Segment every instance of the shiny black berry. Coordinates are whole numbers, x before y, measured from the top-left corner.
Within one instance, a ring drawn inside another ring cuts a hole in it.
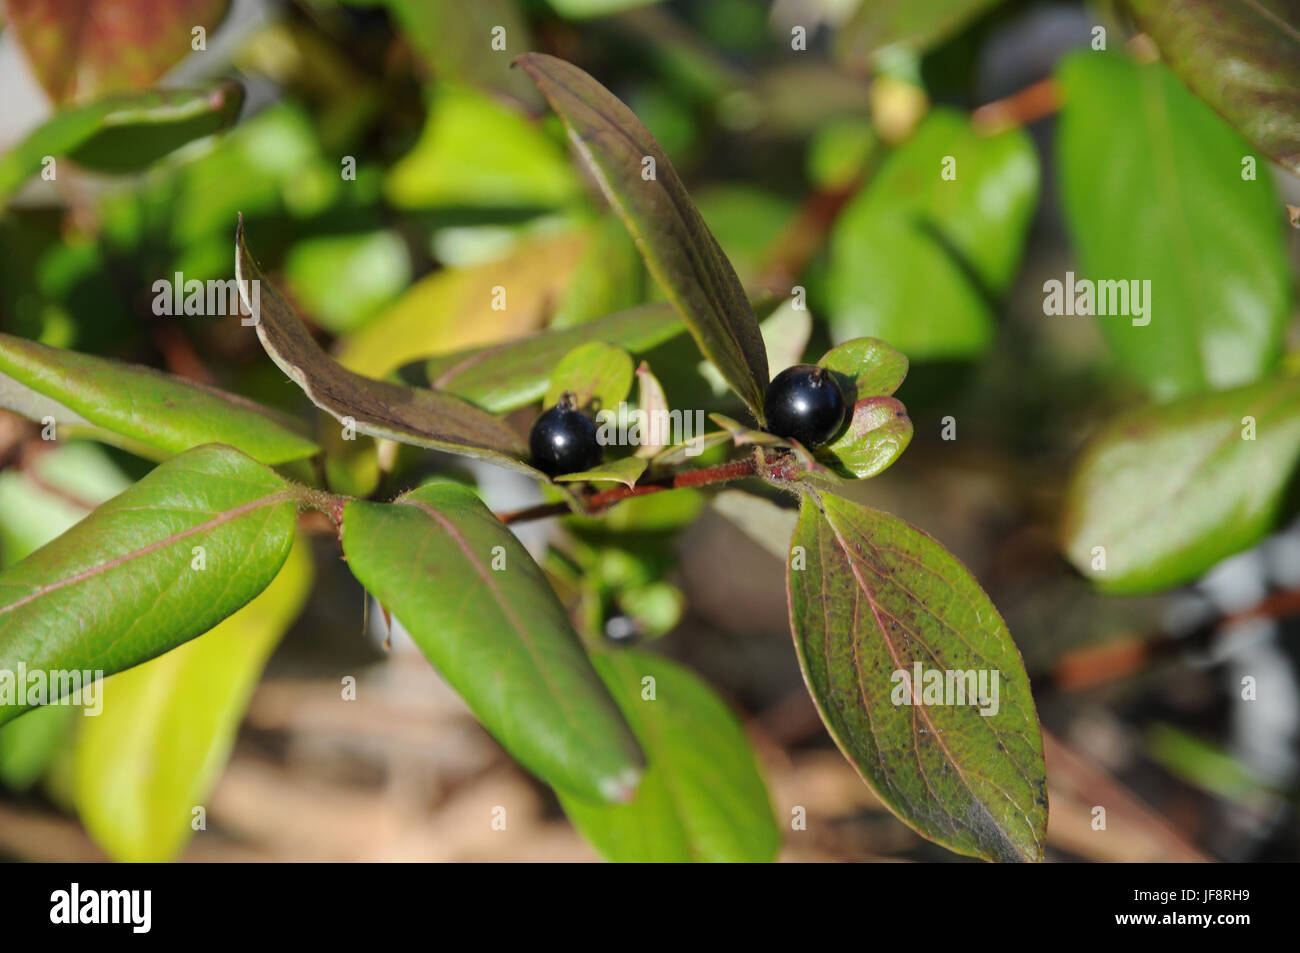
[[[795,440],[807,447],[816,447],[828,441],[839,431],[844,419],[846,404],[843,394],[830,372],[820,366],[801,364],[786,368],[772,380],[767,390],[764,406],[768,430],[775,435]]]
[[[597,441],[597,431],[594,422],[577,408],[573,394],[566,392],[557,404],[541,414],[533,425],[529,440],[533,466],[551,476],[580,472],[593,468],[601,462],[601,449]]]

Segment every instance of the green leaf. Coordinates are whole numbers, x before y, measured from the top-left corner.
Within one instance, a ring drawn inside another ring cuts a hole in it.
[[[837,342],[866,335],[881,337],[915,360],[974,357],[992,342],[994,315],[989,296],[1004,293],[1014,276],[1037,198],[1038,163],[1031,139],[1019,128],[990,138],[975,134],[966,115],[938,108],[928,115],[910,140],[890,154],[866,186],[850,202],[832,229],[827,292],[832,332]],[[942,178],[946,157],[955,161],[955,179]]]
[[[599,653],[592,660],[632,726],[647,755],[648,768],[635,799],[624,805],[594,805],[561,795],[563,809],[580,832],[612,862],[771,862],[782,841],[759,768],[744,730],[734,714],[703,681],[678,664],[644,652],[621,650]],[[647,700],[647,678],[653,679],[653,699]]]
[[[910,443],[913,433],[913,425],[902,403],[891,397],[868,397],[860,400],[854,405],[852,415],[846,429],[832,442],[816,449],[814,455],[829,466],[832,471],[844,477],[863,479],[876,475],[894,463]]]
[[[616,215],[609,213],[592,227],[592,237],[562,291],[549,326],[556,329],[582,324],[616,312],[635,307],[643,302],[646,282],[646,269],[634,241]]]
[[[348,370],[326,355],[279,292],[265,279],[245,247],[242,216],[237,237],[236,276],[247,311],[256,316],[256,332],[270,358],[298,385],[317,406],[360,433],[483,459],[530,473],[536,473],[522,461],[527,451],[521,439],[505,422],[471,404],[447,394],[370,379]],[[252,288],[259,289],[255,301]]]
[[[554,207],[567,203],[579,194],[578,182],[560,147],[517,111],[473,88],[445,82],[435,85],[431,99],[429,120],[415,148],[392,167],[385,183],[385,194],[395,207],[406,209],[440,207]]]
[[[11,468],[0,472],[0,554],[6,567],[18,561],[82,520],[90,512],[72,500],[95,506],[127,488],[129,481],[115,468],[103,449],[93,444],[72,441],[40,454],[29,465],[33,473]],[[72,705],[45,705],[0,727],[0,784],[24,791],[36,783],[70,740],[82,708]]]
[[[1210,105],[1260,151],[1300,175],[1300,7],[1288,0],[1266,3],[1237,0],[1182,0],[1176,3],[1153,0],[1125,0],[1141,29],[1156,42],[1163,59],[1192,91]]]
[[[112,462],[105,451],[96,444],[72,441],[55,444],[53,449],[39,454],[21,469],[10,468],[0,472],[0,556],[5,567],[19,561],[80,521],[95,507],[126,489],[132,483]]]
[[[854,402],[869,397],[893,395],[905,378],[909,367],[908,357],[886,343],[874,338],[864,337],[847,341],[831,349],[816,363],[832,371],[847,401]]]
[[[791,625],[803,675],[824,722],[840,749],[891,811],[922,835],[957,852],[993,860],[1041,861],[1047,818],[1046,780],[1039,725],[1022,660],[997,610],[969,572],[938,542],[898,518],[833,496],[808,494],[802,503],[788,573]],[[962,695],[933,696],[930,672],[963,688]],[[916,664],[922,666],[922,679],[912,684]]]
[[[880,144],[866,117],[855,117],[831,120],[815,130],[809,142],[805,162],[807,178],[822,191],[846,189],[862,174]]]
[[[81,709],[74,705],[41,706],[24,717],[0,727],[0,783],[11,789],[22,791],[29,789],[37,782],[72,737]]]
[[[577,473],[563,475],[555,477],[556,482],[617,482],[632,488],[648,466],[647,459],[631,456],[603,463],[593,469]]]
[[[859,5],[856,13],[841,30],[836,40],[836,54],[844,62],[859,69],[869,66],[882,51],[895,46],[923,50],[938,43],[996,4],[997,0],[866,0]]]
[[[626,534],[641,534],[643,539],[649,534],[673,534],[696,520],[706,502],[700,490],[680,489],[671,492],[657,493],[629,498],[599,516],[586,516],[575,513],[562,517],[565,527],[581,536],[606,538]]]
[[[467,489],[450,483],[424,486],[390,504],[351,502],[344,510],[342,540],[349,567],[372,594],[404,625],[429,660],[468,704],[474,714],[515,758],[549,784],[584,799],[614,801],[630,799],[640,778],[640,756],[635,740],[587,659],[565,611],[541,571],[511,532]]]
[[[843,432],[830,444],[817,448],[814,454],[840,476],[862,479],[876,475],[892,464],[908,446],[913,434],[913,426],[902,403],[888,396],[900,386],[908,370],[908,358],[883,342],[872,338],[859,338],[844,343],[828,352],[818,363],[832,371],[852,409],[849,421]]]
[[[581,20],[605,16],[656,3],[660,0],[549,0],[550,6],[564,18],[574,20]]]
[[[758,284],[764,280],[772,249],[797,218],[800,209],[792,199],[747,183],[733,182],[706,186],[695,194],[695,204],[706,225],[744,285]]]
[[[1288,309],[1290,284],[1277,197],[1265,169],[1255,181],[1242,179],[1243,160],[1251,150],[1212,110],[1193,96],[1161,65],[1140,67],[1119,56],[1087,52],[1065,59],[1059,74],[1066,98],[1057,140],[1065,216],[1079,259],[1080,279],[1144,282],[1145,316],[1112,315],[1094,317],[1122,366],[1159,400],[1250,383],[1277,363]]]
[[[229,0],[151,0],[146,4],[107,4],[86,0],[7,0],[5,12],[12,30],[23,50],[33,73],[56,105],[93,100],[110,93],[149,87],[191,51],[193,27],[202,27],[211,34],[229,9]]]
[[[734,271],[687,194],[677,174],[649,131],[621,101],[579,68],[544,54],[529,53],[517,58],[565,124],[575,148],[636,240],[650,270],[681,314],[704,355],[712,361],[761,422],[768,375],[765,352],[754,313]],[[643,178],[644,159],[654,160],[654,178]]]
[[[776,302],[773,311],[760,321],[760,332],[763,338],[769,369],[775,373],[801,361],[812,331],[812,318],[809,310],[796,308],[791,298]],[[710,361],[701,361],[698,366],[701,375],[711,388],[715,397],[721,398],[726,396],[728,389],[727,383],[715,366]]]
[[[225,443],[271,466],[310,456],[318,451],[316,444],[296,431],[296,423],[243,398],[146,368],[52,347],[0,333],[0,406],[39,422],[46,416],[54,417],[57,439],[86,435],[158,459],[208,443]]]
[[[601,341],[634,353],[641,353],[676,336],[684,329],[681,320],[668,305],[654,303],[560,330],[546,331],[500,344],[437,357],[427,363],[427,376],[434,387],[460,396],[491,412],[500,413],[519,408],[545,396],[554,367],[566,354],[585,341]]]
[[[617,608],[635,623],[637,634],[647,638],[658,638],[675,629],[682,619],[686,606],[685,597],[679,588],[668,582],[658,581],[625,589],[616,596]]]
[[[564,356],[554,369],[543,403],[547,408],[557,404],[562,394],[572,391],[580,408],[595,406],[599,409],[616,409],[629,393],[634,375],[632,360],[625,350],[596,341],[591,341],[577,347]]]
[[[225,81],[198,88],[162,90],[113,96],[96,103],[59,112],[0,157],[0,203],[32,177],[43,170],[45,157],[51,156],[58,160],[64,157],[95,171],[118,173],[140,170],[188,142],[219,132],[234,123],[243,101],[243,89],[237,82]]]
[[[1193,396],[1172,403],[1141,408],[1112,420],[1092,441],[1075,468],[1067,492],[1061,534],[1063,551],[1077,568],[1104,590],[1126,593],[1158,591],[1193,580],[1221,560],[1258,542],[1275,526],[1284,511],[1287,490],[1300,458],[1300,378],[1272,379],[1243,388]]]
[[[301,610],[311,586],[312,565],[307,544],[300,539],[271,584],[251,602],[203,636],[146,663],[108,678],[101,686],[102,712],[84,720],[75,745],[75,794],[78,813],[93,838],[114,860],[128,862],[162,862],[174,859],[192,834],[193,808],[205,805],[227,760],[250,697],[271,652]]]
[[[272,471],[232,448],[213,445],[191,450],[169,460],[56,539],[0,574],[0,671],[86,671],[117,672],[153,658],[212,628],[264,589],[279,570],[291,547],[300,493]],[[12,719],[28,707],[0,696],[0,724]]]
[[[361,326],[400,293],[409,284],[411,267],[407,248],[400,235],[390,229],[352,234],[316,236],[296,243],[287,254],[284,267],[289,294],[322,326],[336,333],[343,333]]]

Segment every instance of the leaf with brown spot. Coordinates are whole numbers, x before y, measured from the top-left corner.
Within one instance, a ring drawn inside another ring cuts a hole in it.
[[[682,316],[705,357],[711,360],[761,423],[768,376],[766,350],[753,310],[732,266],[696,208],[662,148],[630,109],[592,77],[563,59],[530,52],[517,58],[562,120],[577,151],[634,238],[648,266]],[[654,160],[654,177],[643,177],[647,160]]]

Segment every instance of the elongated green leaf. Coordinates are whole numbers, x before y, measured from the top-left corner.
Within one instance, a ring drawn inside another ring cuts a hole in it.
[[[1283,223],[1272,184],[1263,168],[1254,179],[1244,178],[1244,159],[1255,160],[1245,142],[1162,65],[1138,66],[1119,56],[1085,52],[1066,59],[1059,73],[1066,97],[1057,142],[1066,219],[1079,259],[1079,280],[1118,282],[1120,309],[1108,300],[1106,309],[1130,312],[1081,319],[1096,321],[1121,364],[1159,400],[1252,382],[1277,362],[1288,306],[1290,283],[1282,235]],[[1131,297],[1134,285],[1143,298],[1139,315]]]
[[[917,50],[922,50],[942,40],[996,4],[998,0],[865,0],[858,7],[856,14],[842,28],[837,39],[837,55],[849,65],[859,68],[868,67],[878,53],[891,47],[902,46]]]
[[[634,738],[587,659],[565,611],[540,570],[510,531],[467,488],[437,483],[413,491],[392,504],[349,502],[343,514],[342,542],[350,568],[373,595],[409,630],[419,647],[502,745],[529,770],[559,789],[585,799],[620,801],[630,799],[640,778],[641,758]]]
[[[1193,92],[1208,103],[1263,153],[1300,175],[1300,4],[1287,0],[1125,0],[1140,27],[1156,42],[1163,58]]]
[[[1300,459],[1300,379],[1290,377],[1143,408],[1114,419],[1093,440],[1075,469],[1067,494],[1061,535],[1064,552],[1080,571],[1105,590],[1128,593],[1156,591],[1193,580],[1222,559],[1256,543],[1273,528],[1283,511],[1287,489]]]
[[[932,538],[893,516],[829,495],[807,495],[802,504],[788,574],[791,626],[805,681],[835,742],[893,813],[924,836],[957,852],[995,860],[1042,860],[1047,816],[1046,781],[1039,724],[1021,657],[996,609],[966,568]]]
[[[244,96],[242,87],[231,80],[203,87],[124,94],[58,113],[0,157],[0,201],[4,200],[44,167],[45,156],[55,157],[54,174],[58,175],[58,160],[66,157],[88,168],[105,172],[128,172],[142,169],[186,143],[229,127],[237,117]]]
[[[347,425],[350,421],[356,432],[483,459],[530,473],[535,472],[522,461],[527,451],[520,437],[504,421],[456,397],[430,390],[418,389],[367,378],[346,369],[322,350],[278,291],[263,276],[246,248],[241,216],[236,246],[236,276],[247,311],[256,316],[256,332],[270,358],[306,393],[313,403]]]
[[[727,416],[717,413],[710,413],[709,418],[722,427],[731,435],[736,446],[754,445],[768,447],[787,447],[792,446],[790,442],[769,432],[749,427]]]
[[[828,295],[832,333],[837,342],[868,335],[882,338],[915,360],[972,357],[991,343],[994,317],[989,297],[1004,292],[1014,276],[1037,197],[1038,167],[1033,143],[1021,129],[988,138],[975,134],[966,115],[938,108],[926,117],[911,139],[888,156],[877,173],[846,207],[831,233]]]
[[[227,760],[248,700],[274,647],[303,606],[311,585],[312,567],[308,547],[300,540],[266,590],[207,634],[146,663],[108,678],[101,687],[102,712],[85,720],[77,737],[74,760],[76,805],[80,817],[98,844],[116,861],[156,862],[172,860],[192,834],[193,809],[203,807]]]
[[[687,194],[674,168],[647,129],[621,101],[579,68],[544,54],[529,53],[517,58],[565,124],[573,144],[634,237],[651,271],[682,315],[705,356],[715,364],[760,422],[763,418],[763,399],[768,381],[766,355],[753,311],[734,271]]]
[[[564,809],[579,831],[612,862],[767,862],[774,858],[781,840],[765,786],[746,734],[734,715],[704,682],[683,667],[648,653],[622,650],[597,654],[592,660],[636,733],[648,758],[648,769],[634,800],[626,804],[595,805],[560,795]]]
[[[634,486],[647,467],[648,461],[642,458],[631,456],[604,463],[590,470],[556,477],[557,482],[617,482],[629,487]]]
[[[632,360],[625,350],[597,341],[591,341],[577,347],[562,358],[553,371],[543,403],[546,407],[554,406],[565,392],[573,392],[578,407],[585,408],[590,406],[615,411],[630,391],[634,373]]]
[[[733,441],[733,434],[727,430],[697,435],[687,442],[668,447],[661,451],[651,458],[651,465],[664,467],[677,466],[690,461],[709,449]]]
[[[0,672],[100,672],[110,674],[144,662],[212,628],[265,588],[281,567],[292,543],[299,493],[274,472],[232,448],[212,445],[191,450],[167,461],[65,533],[0,574]],[[50,700],[4,696],[5,680],[0,676],[0,724],[11,719],[33,704]]]
[[[499,413],[522,407],[545,396],[553,369],[565,355],[585,341],[600,341],[637,354],[668,340],[683,331],[682,322],[669,305],[655,304],[632,309],[561,330],[547,331],[501,344],[438,357],[427,363],[428,379],[434,387],[460,396],[489,411]]]
[[[92,0],[6,0],[5,13],[35,75],[54,103],[83,102],[116,92],[141,89],[152,85],[176,62],[191,52],[194,26],[213,31],[229,8],[229,0],[114,0],[113,4]]]
[[[791,298],[775,302],[770,314],[762,315],[760,323],[760,332],[763,338],[769,369],[774,374],[802,360],[812,329],[812,317],[808,310],[795,308]],[[715,366],[707,360],[701,360],[697,365],[700,374],[711,388],[715,397],[724,398],[728,393],[729,385]]]
[[[56,437],[88,435],[160,458],[208,443],[226,443],[269,465],[276,465],[316,454],[318,446],[296,430],[294,423],[246,399],[149,369],[61,349],[0,333],[0,405],[39,422],[47,415],[54,418]]]

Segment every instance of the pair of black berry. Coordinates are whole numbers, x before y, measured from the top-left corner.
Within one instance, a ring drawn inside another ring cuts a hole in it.
[[[830,372],[821,366],[801,364],[786,368],[771,381],[766,393],[764,407],[769,433],[795,440],[807,447],[818,447],[833,438],[843,423],[846,407],[844,396]],[[557,404],[538,416],[530,434],[530,449],[533,465],[550,476],[586,471],[601,463],[601,451],[594,422],[578,409],[574,394],[566,391]]]

